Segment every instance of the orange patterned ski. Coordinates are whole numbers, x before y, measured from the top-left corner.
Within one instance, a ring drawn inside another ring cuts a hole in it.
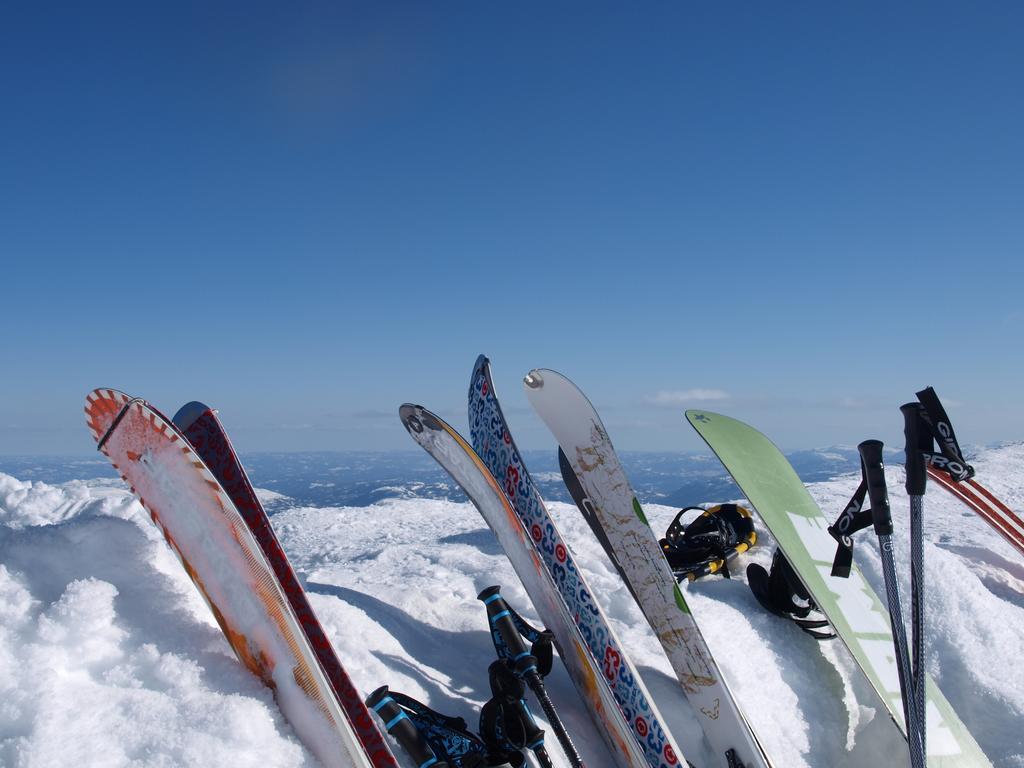
[[[332,690],[265,554],[227,493],[176,427],[148,403],[112,389],[98,389],[88,395],[85,411],[94,438],[163,533],[166,540],[205,599],[238,658],[273,691],[280,708],[308,749],[328,768],[390,768],[397,764],[377,731],[379,746],[367,750]]]

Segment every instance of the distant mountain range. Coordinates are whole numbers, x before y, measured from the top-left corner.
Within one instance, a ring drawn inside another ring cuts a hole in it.
[[[413,497],[464,499],[463,494],[430,457],[420,451],[257,453],[241,456],[254,485],[288,497],[301,504],[315,506],[364,506],[384,499]],[[641,500],[678,507],[737,498],[742,496],[717,460],[711,454],[687,453],[623,452],[620,457]],[[58,483],[70,480],[116,476],[105,458],[57,457],[0,457],[0,471],[24,480]],[[787,454],[804,482],[814,482],[857,470],[859,465],[855,447],[837,447],[800,451]],[[553,451],[526,451],[523,458],[546,499],[571,502],[558,470],[557,456]],[[271,499],[267,505],[272,512],[275,505]]]

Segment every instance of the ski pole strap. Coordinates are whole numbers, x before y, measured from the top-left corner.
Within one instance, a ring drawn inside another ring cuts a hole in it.
[[[553,663],[553,634],[549,629],[539,630],[529,624],[513,609],[509,607],[512,620],[520,634],[531,644],[530,653],[537,661],[537,671],[542,678],[547,676],[551,671]]]
[[[405,698],[398,694],[391,694],[387,686],[381,686],[367,697],[366,704],[378,714],[384,722],[386,730],[396,738],[418,768],[439,768],[448,764],[441,761],[416,724],[396,698]]]
[[[853,555],[853,534],[871,525],[872,521],[872,510],[864,508],[864,502],[867,495],[868,487],[862,461],[862,476],[861,483],[834,524],[827,529],[829,533],[837,542],[837,549],[830,574],[835,577],[848,578],[851,570]]]
[[[500,758],[513,764],[526,762],[520,750],[527,749],[536,750],[544,746],[544,732],[536,723],[524,700],[525,687],[507,660],[497,660],[490,665],[488,671],[492,697],[481,710],[479,732],[493,758]]]
[[[939,453],[931,452],[931,445],[925,453],[925,459],[931,466],[948,473],[955,483],[972,478],[975,473],[973,467],[968,464],[964,458],[950,421],[933,388],[928,387],[916,393],[922,407],[921,415],[939,449]]]
[[[877,535],[891,534],[893,529],[882,460],[882,442],[875,440],[869,440],[861,443],[858,447],[860,453],[862,479],[857,489],[835,523],[826,530],[837,542],[837,549],[831,572],[833,577],[848,578],[852,567],[853,551],[853,534],[873,524]],[[865,497],[869,499],[870,507],[864,508]]]
[[[516,667],[519,674],[525,674],[530,666],[534,666],[541,677],[545,677],[550,673],[553,662],[553,634],[547,630],[539,630],[528,623],[502,599],[499,586],[491,586],[482,591],[478,597],[486,606],[493,643],[499,658],[510,661]],[[528,651],[525,642],[532,643]]]
[[[482,739],[470,731],[464,719],[441,714],[409,696],[383,686],[370,694],[365,703],[385,721],[388,732],[395,736],[419,768],[443,768],[448,765],[457,768],[480,768],[493,763],[487,747]],[[419,742],[424,742],[430,753],[425,754]],[[431,758],[436,758],[436,762],[431,762]]]

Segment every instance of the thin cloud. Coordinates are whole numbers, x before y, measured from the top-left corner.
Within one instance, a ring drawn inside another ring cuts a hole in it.
[[[729,393],[718,389],[696,388],[685,390],[662,390],[645,398],[648,403],[661,407],[678,407],[690,404],[712,401],[720,401],[730,399]]]
[[[357,419],[366,420],[397,419],[398,409],[397,407],[392,411],[387,411],[380,409],[368,409],[355,411],[352,416]]]
[[[865,401],[851,397],[843,397],[838,401],[838,405],[843,408],[850,409],[861,409],[866,407]]]

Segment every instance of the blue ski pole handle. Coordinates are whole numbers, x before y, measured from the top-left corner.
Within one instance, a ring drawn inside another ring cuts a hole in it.
[[[524,730],[524,741],[528,749],[533,750],[541,768],[553,768],[553,763],[544,746],[544,740],[545,732],[537,724],[524,700],[520,699],[518,703],[522,713],[521,720]]]
[[[570,763],[575,768],[582,768],[584,764],[577,750],[559,717],[547,693],[537,666],[537,659],[529,651],[512,618],[512,613],[500,593],[500,586],[495,585],[487,588],[479,593],[478,598],[485,604],[490,624],[498,632],[508,651],[517,675],[523,678],[535,695]]]
[[[866,440],[858,445],[864,471],[875,533],[879,536],[891,536],[893,532],[892,518],[883,466],[883,442],[876,440]]]
[[[933,442],[932,436],[926,425],[922,423],[921,410],[922,406],[918,403],[910,402],[900,407],[904,420],[906,481],[905,485],[908,495],[915,496],[925,495],[927,480],[927,463],[926,454],[932,450]]]
[[[419,730],[403,709],[391,698],[388,686],[381,686],[367,697],[365,703],[381,717],[389,734],[396,738],[418,768],[448,768],[448,763],[439,759],[432,748],[423,737]]]
[[[545,732],[538,725],[524,700],[519,700],[518,704],[522,713],[522,722],[525,734],[524,740],[528,748],[533,749],[543,749]]]
[[[524,640],[515,626],[510,609],[500,594],[500,586],[495,585],[487,588],[479,593],[478,599],[484,602],[491,627],[498,632],[510,655],[510,660],[515,668],[516,674],[522,677],[527,676],[531,671],[537,673],[537,660],[527,648]]]

